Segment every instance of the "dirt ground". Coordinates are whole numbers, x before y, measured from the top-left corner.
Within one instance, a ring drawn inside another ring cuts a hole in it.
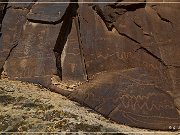
[[[178,131],[174,132],[163,132],[134,128],[127,126],[118,124],[111,121],[98,114],[92,110],[88,108],[84,107],[77,103],[69,100],[65,97],[55,93],[38,85],[30,84],[17,81],[10,81],[6,79],[2,79],[0,82],[0,133],[10,133],[17,134],[17,132],[27,134],[32,134],[36,133],[41,134],[50,133],[73,134],[108,134],[112,133],[127,134],[131,134],[133,135],[138,134],[142,135],[147,134],[156,134],[161,135],[168,134],[180,134]]]

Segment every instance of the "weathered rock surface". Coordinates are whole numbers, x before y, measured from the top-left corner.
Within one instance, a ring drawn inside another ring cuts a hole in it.
[[[42,3],[40,4],[35,4],[32,8],[30,12],[28,13],[27,18],[29,20],[33,22],[33,21],[39,23],[47,23],[54,24],[61,23],[66,10],[69,4],[67,3],[57,4],[59,3],[54,3],[50,4],[46,3]],[[48,2],[58,2],[58,0],[47,0],[49,1],[45,1]],[[38,2],[43,2],[43,0],[39,0]]]
[[[1,3],[0,4],[0,31],[2,27],[2,22],[5,14],[6,12],[6,8],[7,4]],[[4,52],[2,52],[2,44],[0,47],[0,53],[1,51],[0,56],[1,56],[0,59],[3,57],[2,61],[1,59],[0,62],[0,66],[1,68],[5,60],[3,54],[4,56]],[[2,36],[2,32],[0,32],[0,38]],[[0,70],[1,72],[3,71],[1,70]],[[4,0],[4,2],[5,2],[5,1]]]
[[[39,0],[29,4],[17,4],[9,3],[7,10],[5,4],[0,4],[0,9],[2,25],[1,31],[2,33],[0,47],[0,66],[2,77],[7,77],[10,79],[38,83],[54,91],[67,96],[71,99],[86,105],[114,121],[136,127],[146,128],[160,130],[169,130],[170,126],[180,127],[180,116],[178,112],[180,109],[180,80],[179,82],[180,75],[179,71],[180,63],[179,37],[180,33],[180,18],[179,11],[180,4],[162,3],[146,3],[153,0],[139,0],[138,3],[129,3],[129,0],[111,1],[113,3],[69,3],[63,3],[59,4],[51,3],[37,3],[43,1]],[[58,2],[56,0],[46,2]]]
[[[88,108],[83,107],[79,104],[75,102],[70,101],[65,97],[50,91],[47,89],[39,87],[36,85],[24,83],[17,81],[0,80],[0,132],[3,134],[2,132],[31,132],[37,134],[41,132],[66,132],[72,134],[68,132],[79,132],[93,132],[94,135],[97,132],[111,132],[125,134],[131,133],[132,135],[138,132],[148,132],[144,129],[132,128],[124,125],[120,125],[106,119],[92,110]],[[169,132],[169,134],[175,135],[177,132]],[[157,132],[163,135],[163,132]],[[155,131],[149,131],[155,133]],[[139,135],[144,135],[140,133],[139,133]],[[9,134],[11,133],[4,133]]]
[[[107,72],[97,76],[93,80],[86,84],[79,86],[78,90],[74,90],[69,96],[70,98],[88,106],[95,109],[98,112],[120,123],[124,123],[124,124],[128,123],[128,125],[138,127],[156,129],[160,129],[164,130],[169,128],[169,125],[173,125],[178,128],[179,124],[179,119],[180,121],[179,115],[174,106],[173,98],[165,92],[161,90],[154,86],[153,80],[153,76],[149,75],[147,72],[142,69],[130,69],[129,71],[115,72]]]

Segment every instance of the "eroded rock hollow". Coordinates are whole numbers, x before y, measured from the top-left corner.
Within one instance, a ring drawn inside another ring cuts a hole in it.
[[[169,130],[172,126],[177,130],[180,126],[180,116],[179,112],[180,108],[180,49],[179,45],[180,41],[179,34],[180,36],[180,4],[164,3],[150,3],[154,0],[139,0],[131,3],[127,0],[104,0],[104,3],[96,3],[100,0],[91,0],[78,3],[78,1],[71,1],[71,3],[53,3],[59,0],[45,0],[52,3],[41,3],[43,0],[25,0],[33,3],[9,3],[15,0],[4,1],[0,5],[0,21],[1,25],[0,46],[0,64],[1,78],[8,78],[12,80],[19,80],[43,85],[51,90],[66,96],[71,99],[91,108],[105,116],[119,123],[135,127],[159,130]]]

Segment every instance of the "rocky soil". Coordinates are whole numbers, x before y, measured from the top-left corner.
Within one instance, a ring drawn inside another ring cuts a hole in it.
[[[68,132],[78,132],[82,134],[86,134],[83,132],[101,132],[101,134],[108,132],[120,133],[125,134],[146,134],[144,133],[151,134],[149,133],[156,134],[180,134],[177,132],[162,132],[133,128],[124,125],[120,125],[113,122],[103,117],[92,110],[88,108],[83,107],[79,104],[75,102],[69,100],[65,97],[50,91],[49,90],[38,85],[31,84],[15,81],[10,81],[6,79],[2,79],[4,80],[0,80],[0,131],[3,132]]]

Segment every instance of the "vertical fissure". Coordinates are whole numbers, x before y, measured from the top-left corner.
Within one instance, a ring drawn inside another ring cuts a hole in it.
[[[85,57],[83,51],[83,47],[81,38],[80,25],[80,20],[78,15],[74,20],[75,20],[76,29],[78,38],[80,53],[81,57],[81,61],[83,65],[83,70],[85,71],[83,71],[85,75],[85,80],[88,81],[89,80],[87,70],[86,62]]]
[[[3,4],[0,4],[0,38],[2,35],[1,30],[2,26],[2,22],[6,13],[7,9],[8,9],[7,6],[9,4],[5,3],[1,3]],[[1,2],[8,2],[8,0],[4,0]],[[2,9],[1,10],[1,8],[2,8]]]
[[[2,24],[5,14],[6,14],[8,2],[8,0],[3,0],[0,2],[7,2],[7,3],[1,3],[0,6],[0,39],[2,35],[1,31],[2,25]],[[1,79],[1,75],[4,70],[3,66],[1,67],[0,68],[0,77]],[[7,60],[10,55],[11,51],[18,45],[15,45],[15,47],[13,47],[9,53],[8,57],[5,59]],[[1,8],[2,8],[2,9],[1,10]]]
[[[18,42],[16,41],[13,45],[13,46],[10,50],[8,56],[7,56],[3,65],[0,70],[0,79],[1,77],[1,76],[4,70],[4,66],[11,55],[12,51],[18,46]]]
[[[70,3],[68,7],[64,16],[63,22],[57,39],[56,42],[55,46],[54,47],[54,51],[53,49],[55,56],[56,60],[57,76],[59,76],[62,81],[62,72],[61,57],[64,47],[67,41],[69,35],[71,31],[73,20],[73,19],[76,15],[77,14],[76,11],[77,13],[78,4],[76,3]]]

